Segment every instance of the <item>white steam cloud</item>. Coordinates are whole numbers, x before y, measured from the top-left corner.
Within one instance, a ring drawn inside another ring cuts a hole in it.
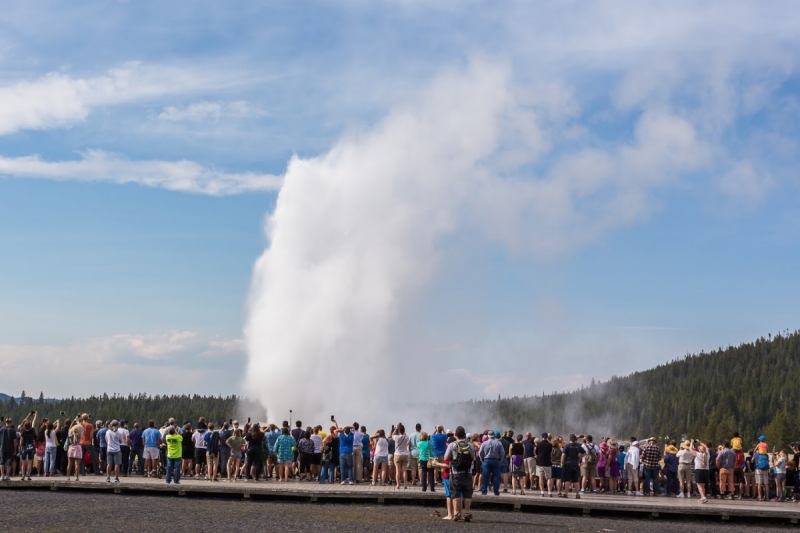
[[[267,228],[269,247],[255,265],[249,319],[245,332],[249,361],[246,390],[261,400],[272,420],[285,418],[291,409],[306,422],[318,422],[334,412],[342,420],[365,420],[380,412],[384,424],[391,407],[401,407],[423,391],[427,400],[436,401],[433,384],[448,378],[419,370],[435,367],[435,363],[403,351],[399,325],[413,314],[415,300],[436,275],[445,238],[467,228],[512,247],[542,253],[556,253],[581,243],[609,228],[641,218],[648,211],[648,189],[665,184],[674,175],[700,168],[708,157],[691,124],[673,115],[644,113],[631,145],[617,145],[608,151],[586,150],[553,158],[542,175],[536,175],[536,162],[552,149],[553,138],[569,129],[573,107],[556,98],[531,96],[514,88],[509,67],[476,60],[467,69],[450,71],[434,80],[414,101],[393,111],[371,131],[343,139],[328,153],[313,159],[292,158]]]

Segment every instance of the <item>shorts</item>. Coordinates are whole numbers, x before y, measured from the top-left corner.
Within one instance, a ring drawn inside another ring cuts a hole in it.
[[[274,465],[278,463],[277,456],[275,453],[270,453],[268,457],[268,464]]]
[[[35,450],[32,448],[30,449],[25,449],[21,451],[20,456],[20,460],[23,461],[32,461],[35,454]]]
[[[122,455],[121,451],[119,452],[109,452],[106,454],[107,466],[109,467],[122,466]]]
[[[388,464],[388,456],[375,456],[374,459],[374,464]]]
[[[744,473],[745,480],[750,483],[753,484],[755,480],[755,472],[751,471],[748,471]]]
[[[283,460],[279,460],[278,463],[280,465],[289,466],[293,464],[294,460],[292,459],[287,459]]]
[[[419,469],[419,461],[418,457],[411,456],[410,458],[409,465],[408,469],[412,472],[416,473]]]
[[[314,465],[321,465],[322,453],[313,453],[311,459],[311,464]]]
[[[143,458],[146,460],[157,460],[160,458],[159,449],[152,447],[145,447]]]
[[[580,468],[580,475],[586,477],[596,478],[600,476],[598,476],[598,468],[596,463],[590,465],[587,463],[583,463]]]
[[[207,463],[210,464],[218,464],[218,453],[207,452],[206,455]]]
[[[242,458],[242,454],[241,450],[232,450],[230,454],[230,458],[233,459],[240,459]]]
[[[686,482],[691,483],[692,479],[692,471],[691,464],[679,464],[678,475],[678,480],[682,483]]]
[[[551,479],[552,475],[552,471],[551,467],[536,466],[536,475],[542,480],[547,480]]]
[[[563,482],[568,483],[578,483],[580,476],[580,468],[576,465],[564,465],[562,468],[562,478]]]
[[[710,481],[710,473],[708,469],[695,469],[696,484],[708,484]]]
[[[186,460],[190,461],[193,460],[194,456],[194,449],[184,449],[181,456],[182,460]]]
[[[536,461],[534,457],[524,458],[524,466],[526,474],[530,476],[536,475]]]
[[[410,461],[410,455],[395,455],[394,460],[395,464],[399,470],[407,469],[408,465]]]
[[[509,472],[509,464],[507,459],[504,459],[500,461],[500,474],[508,474]]]
[[[68,458],[73,459],[83,459],[83,450],[81,445],[77,444],[78,445],[70,445],[68,449],[68,455],[67,453]]]
[[[756,485],[764,485],[769,486],[769,469],[759,469],[755,471],[755,481]]]
[[[451,498],[451,494],[449,482],[449,479],[442,479],[442,484],[444,492],[446,498]]]
[[[553,465],[551,468],[552,479],[557,480],[561,480],[563,477],[563,470],[561,466],[559,465]]]
[[[100,458],[101,462],[106,462],[107,458],[107,447],[101,447],[100,450]]]
[[[394,456],[395,455],[391,454],[389,455],[388,456],[388,462],[389,466],[394,466],[395,462],[394,461]]]
[[[0,466],[11,467],[14,459],[14,452],[0,452]]]
[[[471,473],[460,473],[456,474],[451,474],[449,481],[449,491],[454,498],[458,498],[471,499],[473,495],[473,479]]]
[[[736,484],[740,484],[744,483],[744,472],[742,468],[735,468],[734,471],[734,483]]]
[[[606,475],[606,473],[607,469],[610,474],[610,468],[608,469],[605,466],[598,466],[598,476],[596,477],[603,478],[610,477]]]
[[[207,453],[205,448],[195,448],[194,461],[196,465],[203,465],[207,463]]]

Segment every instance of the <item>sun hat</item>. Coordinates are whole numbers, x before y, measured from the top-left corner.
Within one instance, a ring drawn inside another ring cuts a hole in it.
[[[649,439],[648,437],[648,442],[656,442],[656,438],[652,436]]]
[[[666,452],[672,454],[677,454],[678,452],[677,448],[674,446],[672,445],[670,445],[666,447]]]
[[[691,444],[689,440],[688,440],[681,442],[681,448],[684,449],[689,449],[691,448]]]
[[[613,448],[616,448],[618,445],[617,441],[613,439],[612,438],[609,442],[608,440],[608,445]]]

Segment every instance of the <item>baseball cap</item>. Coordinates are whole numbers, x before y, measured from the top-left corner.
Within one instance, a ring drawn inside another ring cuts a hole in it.
[[[495,438],[499,438],[501,436],[501,432],[499,430],[495,430],[494,432],[494,436]]]
[[[764,442],[766,440],[765,436],[761,435],[758,440],[762,442]]]
[[[541,436],[543,437],[541,438],[546,438],[548,437],[548,433],[547,432],[543,432]]]

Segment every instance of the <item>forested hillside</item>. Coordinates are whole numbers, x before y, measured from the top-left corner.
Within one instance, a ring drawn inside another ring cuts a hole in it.
[[[80,413],[90,414],[94,420],[124,419],[132,424],[136,422],[145,423],[151,418],[159,425],[163,424],[168,418],[173,417],[180,421],[185,419],[195,423],[200,416],[206,417],[207,421],[219,422],[240,416],[251,416],[255,420],[262,420],[266,417],[263,408],[257,403],[235,396],[222,397],[177,395],[173,396],[151,396],[144,394],[123,396],[117,395],[111,396],[105,395],[79,399],[45,400],[43,393],[36,399],[26,396],[24,392],[18,398],[10,397],[6,402],[0,402],[0,415],[13,417],[16,423],[31,411],[36,410],[39,414],[39,420],[44,417],[50,420],[71,418]],[[66,415],[59,415],[63,411]]]
[[[697,354],[624,377],[616,377],[574,392],[531,397],[472,402],[474,410],[484,418],[497,420],[510,427],[536,429],[562,433],[590,431],[599,436],[610,434],[622,438],[636,436],[640,438],[690,435],[718,443],[739,430],[746,442],[752,442],[763,432],[770,443],[782,446],[800,439],[798,419],[800,412],[800,333],[795,332],[708,353]]]

